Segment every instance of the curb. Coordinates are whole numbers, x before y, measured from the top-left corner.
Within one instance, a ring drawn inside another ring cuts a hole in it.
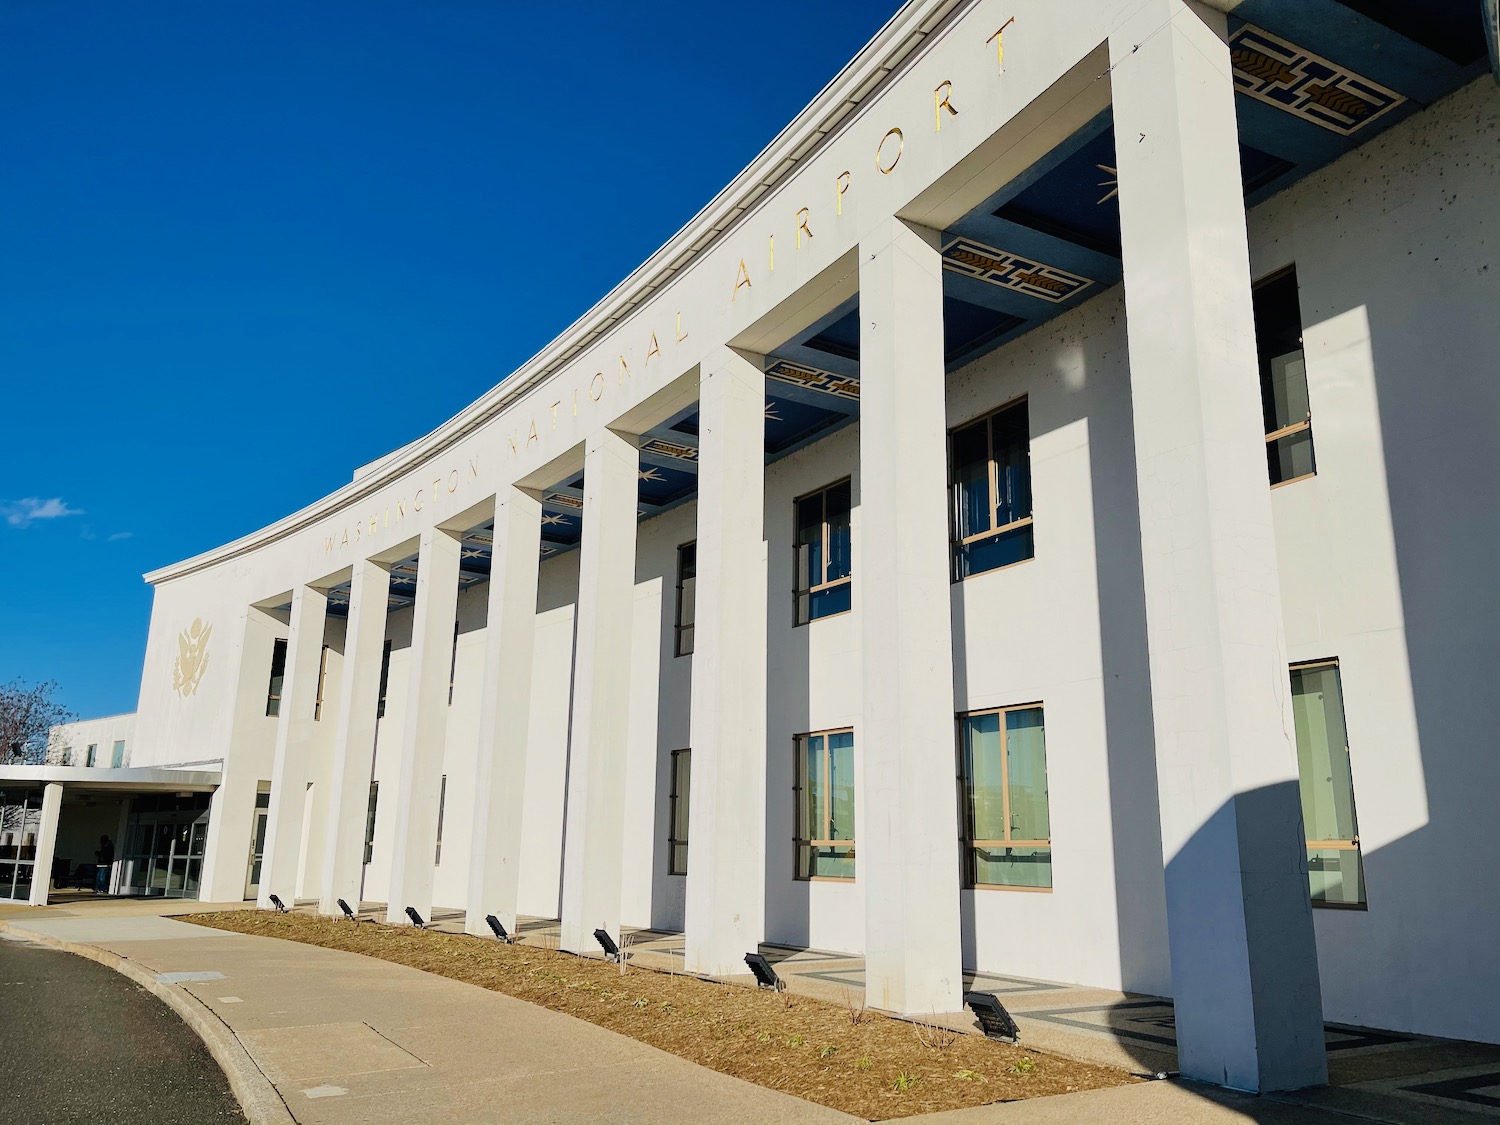
[[[13,927],[5,921],[0,921],[0,932],[88,959],[114,970],[155,995],[177,1014],[189,1028],[199,1036],[226,1077],[232,1092],[251,1125],[296,1125],[293,1116],[272,1083],[259,1068],[236,1036],[220,1017],[185,989],[160,982],[153,973],[139,967],[126,958],[96,946],[77,943]]]

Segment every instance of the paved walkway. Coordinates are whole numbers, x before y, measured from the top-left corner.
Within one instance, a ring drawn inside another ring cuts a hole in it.
[[[310,1125],[405,1125],[413,1120],[520,1124],[580,1122],[813,1124],[855,1119],[709,1070],[579,1020],[479,988],[355,954],[191,926],[160,915],[225,907],[187,902],[106,900],[42,909],[0,907],[0,921],[14,932],[110,951],[192,998],[256,1068],[276,1111],[259,1120],[301,1121]],[[1456,1069],[1474,1072],[1457,1080],[1473,1100],[1463,1101],[1430,1064],[1456,1061],[1450,1050],[1500,1051],[1471,1045],[1404,1039],[1405,1048],[1365,1043],[1347,1048],[1351,1059],[1363,1053],[1367,1077],[1404,1087],[1440,1086],[1437,1092],[1383,1096],[1362,1088],[1332,1088],[1291,1099],[1250,1098],[1176,1082],[1160,1082],[922,1117],[924,1125],[1048,1125],[1086,1121],[1304,1124],[1344,1120],[1475,1125],[1476,1115],[1500,1109],[1500,1067],[1489,1062]],[[999,990],[1019,1016],[1027,1043],[1082,1057],[1104,1053],[1120,998],[1079,1006],[1079,990],[994,977],[976,983]],[[798,991],[851,988],[858,960],[804,952],[782,957],[780,968]],[[642,967],[656,958],[672,961],[674,935],[642,934],[635,948]],[[1126,1009],[1127,1019],[1158,1030],[1170,1022],[1146,1009]],[[528,939],[546,944],[548,921],[535,919],[523,927]],[[1082,1028],[1037,1017],[1079,1007],[1066,1017]],[[1024,996],[1050,996],[1026,1014]],[[1045,1045],[1033,1028],[1056,1037]]]

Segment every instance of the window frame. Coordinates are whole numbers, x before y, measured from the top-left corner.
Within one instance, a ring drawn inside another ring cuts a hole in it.
[[[806,771],[801,769],[802,756],[811,738],[823,737],[824,778],[831,778],[831,770],[829,736],[848,733],[854,740],[853,749],[857,754],[858,744],[853,725],[799,733],[793,736],[793,873],[795,882],[812,882],[853,883],[857,881],[857,837],[849,839],[817,839],[800,837],[802,808],[800,779]],[[803,847],[848,847],[850,859],[855,863],[856,874],[851,876],[801,875],[800,852]],[[825,785],[820,812],[821,826],[826,833],[831,817],[832,785]],[[856,816],[858,797],[856,792]]]
[[[1009,766],[1008,734],[1004,716],[1013,711],[1037,710],[1042,712],[1044,746],[1046,725],[1044,702],[1038,701],[979,709],[955,714],[957,776],[959,805],[960,848],[963,888],[968,890],[1034,893],[1052,893],[1055,886],[1054,846],[1050,834],[1046,840],[1021,840],[1011,835],[1011,795],[1008,782]],[[970,779],[967,774],[964,740],[966,720],[991,714],[999,716],[1002,815],[1006,836],[1000,840],[974,838],[973,811]],[[1048,848],[1049,863],[1054,866],[1049,886],[1026,886],[1010,884],[982,882],[977,881],[972,851],[975,847],[1008,848],[1019,847]],[[1049,774],[1048,797],[1048,817],[1050,829],[1050,778]]]
[[[85,767],[92,767],[96,766],[97,750],[98,743],[87,744],[86,750]]]
[[[997,538],[1025,527],[1034,526],[1035,499],[1033,492],[1032,513],[997,527],[1001,493],[998,463],[995,455],[994,420],[1007,411],[1023,405],[1027,407],[1027,473],[1030,477],[1030,435],[1029,394],[1021,394],[988,411],[949,428],[947,435],[950,514],[950,582],[957,583],[1034,561],[1036,556],[1034,539],[1029,557],[966,575],[960,573],[960,561],[963,548],[987,539]],[[981,424],[985,425],[986,437],[987,478],[989,497],[989,529],[966,536],[958,535],[962,523],[960,512],[959,483],[956,477],[955,438],[959,433]]]
[[[1352,752],[1348,744],[1347,712],[1344,706],[1342,683],[1342,670],[1339,658],[1331,657],[1290,663],[1288,686],[1290,695],[1292,673],[1328,668],[1333,668],[1337,674],[1338,702],[1345,738],[1344,752],[1348,755],[1350,809],[1354,832],[1350,840],[1307,840],[1306,824],[1304,830],[1305,856],[1312,851],[1354,851],[1359,858],[1361,900],[1357,902],[1341,902],[1311,897],[1311,868],[1308,872],[1309,902],[1316,909],[1368,911],[1368,888],[1365,877],[1362,844],[1360,838]],[[1299,810],[1302,797],[1300,764],[1299,760],[1298,782]]]
[[[379,683],[377,706],[377,720],[384,718],[386,711],[390,672],[393,650],[393,640],[388,638],[383,641],[382,662]]]
[[[1302,356],[1304,389],[1308,398],[1308,413],[1303,419],[1265,433],[1265,441],[1269,455],[1270,448],[1276,442],[1303,432],[1309,433],[1312,445],[1310,451],[1313,467],[1310,471],[1281,481],[1271,481],[1268,486],[1273,490],[1310,479],[1318,475],[1316,439],[1311,437],[1311,392],[1306,379],[1306,355],[1304,325],[1300,301],[1300,283],[1297,276],[1296,262],[1292,261],[1252,282],[1252,318],[1255,291],[1290,277],[1298,309],[1298,334],[1299,350]],[[1262,351],[1258,330],[1255,335],[1257,376],[1262,398],[1262,408],[1264,413],[1267,381],[1262,371]],[[1268,477],[1270,468],[1268,459]]]
[[[687,876],[687,850],[689,845],[690,823],[690,807],[682,822],[684,832],[681,838],[677,837],[679,802],[681,798],[679,782],[680,777],[679,760],[685,755],[690,790],[691,782],[691,747],[673,749],[670,754],[669,819],[667,845],[667,874],[674,876]],[[680,845],[683,850],[683,862],[679,870],[677,862],[677,849]]]
[[[111,753],[111,768],[123,768],[126,745],[126,740],[114,740]]]
[[[853,499],[852,474],[795,497],[792,502],[793,514],[792,548],[793,556],[793,592],[794,627],[802,627],[816,620],[824,620],[853,612],[852,590],[849,609],[813,616],[812,611],[812,595],[852,584],[853,573],[852,526]],[[831,491],[847,484],[850,490],[850,574],[830,580],[827,576],[831,558],[830,544],[831,540],[827,508],[827,496]],[[802,503],[815,497],[820,499],[822,508],[820,540],[822,581],[803,589],[798,585],[801,576],[800,551],[804,545],[798,542],[798,514]],[[800,620],[800,601],[805,595],[808,600],[808,616],[806,620]]]
[[[328,659],[330,647],[326,642],[321,647],[318,682],[313,717],[314,721],[320,721],[325,698]]]
[[[274,638],[273,650],[267,688],[265,717],[279,717],[285,691],[285,674],[289,645],[287,638]]]
[[[695,650],[696,604],[696,539],[677,546],[676,602],[674,632],[674,657],[691,656]],[[684,583],[689,579],[685,576],[684,555],[690,548],[692,552],[692,572],[691,579],[694,583],[693,620],[685,623],[683,619],[683,597]],[[686,647],[683,642],[685,632],[689,635]]]

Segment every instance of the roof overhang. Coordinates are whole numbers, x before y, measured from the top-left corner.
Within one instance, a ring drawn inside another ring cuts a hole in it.
[[[222,774],[217,764],[199,763],[192,769],[155,767],[102,768],[75,766],[31,765],[0,765],[0,787],[21,785],[32,786],[60,783],[67,789],[133,792],[212,792],[221,784]]]

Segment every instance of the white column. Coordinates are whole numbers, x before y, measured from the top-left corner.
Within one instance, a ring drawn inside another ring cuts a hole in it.
[[[755,951],[765,935],[764,887],[765,875],[767,580],[764,529],[764,436],[765,378],[760,357],[745,357],[727,348],[703,372],[700,383],[700,456],[698,470],[695,631],[692,673],[689,839],[685,919],[685,966],[687,971],[717,975],[744,972],[744,954]]]
[[[497,497],[490,580],[469,887],[465,927],[470,934],[489,934],[485,916],[493,912],[510,933],[515,933],[521,851],[540,546],[541,504],[536,495],[511,487]]]
[[[561,931],[561,947],[576,952],[597,949],[592,931],[603,927],[618,941],[623,840],[623,805],[635,567],[639,455],[632,441],[612,431],[602,430],[587,438],[585,457],[585,487],[579,584],[575,628],[574,680],[568,772]]]
[[[1261,418],[1235,108],[1224,16],[1171,0],[1150,0],[1110,43],[1129,349],[1157,769],[1179,1063],[1184,1076],[1253,1091],[1304,1087],[1326,1081],[1320,991],[1307,879],[1279,583]]]
[[[404,909],[412,906],[424,920],[431,918],[441,778],[443,772],[462,541],[458,534],[431,527],[421,534],[411,648],[409,681],[394,824],[394,845],[387,918],[388,923],[410,924]]]
[[[857,847],[857,872],[865,900],[867,1002],[873,1007],[919,1015],[960,1010],[962,989],[950,590],[942,278],[936,233],[891,218],[860,249],[861,389],[859,510],[861,532],[854,579],[861,614],[864,718],[856,731],[857,797],[864,807]]]
[[[335,739],[319,909],[322,914],[340,915],[337,899],[342,898],[357,910],[362,873],[365,824],[374,758],[379,692],[389,593],[389,570],[372,560],[362,560],[354,564],[342,671],[341,702]]]
[[[262,907],[271,907],[270,894],[276,894],[287,907],[294,904],[303,832],[307,783],[327,610],[327,594],[301,584],[293,591],[287,651],[272,768],[266,840],[257,903]]]
[[[47,906],[51,880],[51,869],[54,857],[63,788],[63,784],[54,782],[45,784],[35,850],[35,863],[33,867],[29,904],[35,906]]]

